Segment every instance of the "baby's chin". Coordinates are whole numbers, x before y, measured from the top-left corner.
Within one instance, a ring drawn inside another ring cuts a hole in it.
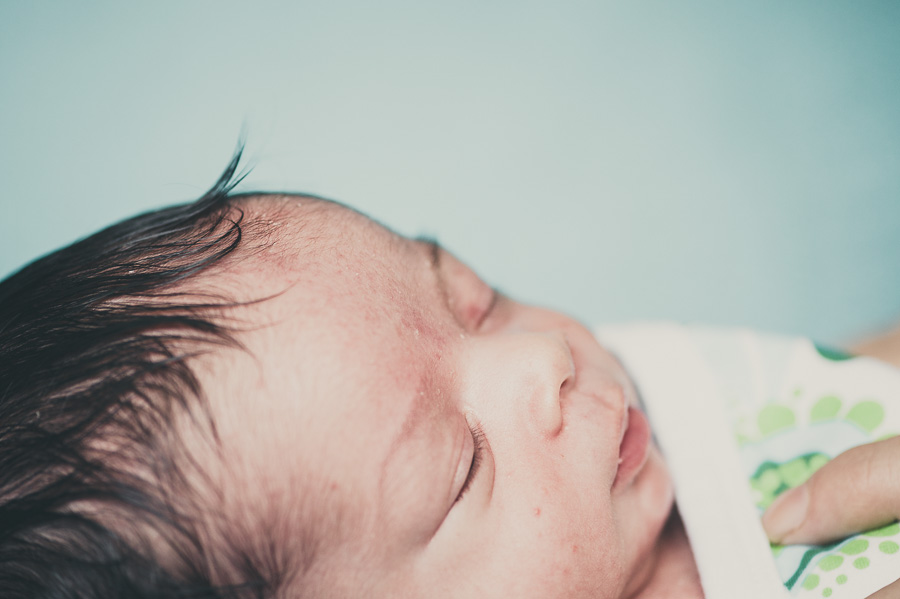
[[[625,565],[628,578],[622,597],[626,598],[634,596],[650,580],[658,562],[661,545],[662,532],[674,506],[674,493],[672,481],[667,468],[657,448],[651,444],[647,461],[641,471],[633,482],[631,488],[624,498],[629,513],[622,521],[624,526],[623,533],[624,546],[629,558]]]

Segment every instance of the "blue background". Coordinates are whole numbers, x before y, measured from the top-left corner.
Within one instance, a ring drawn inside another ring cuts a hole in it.
[[[631,3],[490,1],[486,2],[195,2],[98,3],[5,1],[0,8],[0,274],[7,274],[39,255],[137,211],[195,198],[217,178],[243,130],[253,171],[242,189],[302,190],[345,201],[406,234],[434,234],[488,279],[522,299],[563,308],[588,321],[659,318],[757,326],[843,343],[897,321],[900,311],[900,5],[896,2]]]

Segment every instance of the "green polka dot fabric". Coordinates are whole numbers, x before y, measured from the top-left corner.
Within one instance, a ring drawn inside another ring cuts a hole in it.
[[[711,506],[708,495],[736,496],[733,490],[716,488],[716,481],[728,479],[721,471],[708,475],[715,481],[703,481],[703,467],[683,467],[688,459],[701,464],[706,451],[737,456],[732,465],[741,470],[741,477],[730,479],[744,486],[738,495],[755,510],[753,526],[758,526],[758,517],[780,494],[806,481],[815,471],[848,448],[900,434],[900,372],[891,366],[814,344],[808,340],[761,333],[749,330],[676,325],[672,323],[642,323],[615,327],[599,334],[601,342],[608,341],[635,379],[666,458],[672,464],[679,503]],[[761,547],[768,552],[787,596],[862,599],[900,577],[900,524],[895,522],[824,546],[797,545]],[[728,559],[697,543],[716,544],[721,554],[728,540],[705,532],[705,512],[687,504],[685,524],[694,547],[706,591],[706,579],[713,580],[718,588],[706,597],[728,597],[728,580],[716,581],[716,568],[724,568]],[[679,428],[696,426],[692,423],[705,417],[705,412],[716,413],[702,425],[708,430],[720,426],[730,430],[728,441],[697,428],[692,434],[708,443],[703,452],[675,441]],[[745,545],[758,542],[752,533],[731,544],[731,551],[747,556]],[[763,577],[769,572],[743,574],[737,564],[729,564],[731,579]],[[683,402],[691,415],[679,423],[676,402]],[[718,405],[693,401],[692,393],[713,398]],[[656,379],[669,377],[665,385],[656,384]],[[752,568],[767,570],[756,560]],[[740,506],[727,513],[742,514]]]
[[[744,331],[736,334],[741,340],[741,351],[730,351],[730,358],[766,364],[765,354],[779,355],[779,363],[766,365],[755,372],[756,385],[764,390],[762,396],[748,397],[731,387],[727,401],[754,502],[761,512],[781,493],[802,483],[831,459],[851,447],[896,435],[900,430],[900,384],[896,370],[873,360],[859,358],[800,339],[783,338]],[[900,560],[896,554],[900,537],[900,525],[894,523],[826,546],[772,546],[772,553],[786,587],[797,597],[865,597],[881,586],[864,583],[877,570],[885,573],[888,582],[900,576]],[[721,362],[723,346],[728,344],[728,333],[705,331],[694,334],[709,356],[710,351],[716,352],[715,360]]]

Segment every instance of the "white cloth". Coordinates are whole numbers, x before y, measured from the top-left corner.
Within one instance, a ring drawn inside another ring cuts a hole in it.
[[[789,597],[830,597],[834,599],[862,599],[900,577],[900,524],[854,536],[828,547],[770,547],[758,517],[776,495],[804,481],[815,469],[846,449],[900,432],[900,370],[870,359],[841,356],[818,347],[807,340],[758,333],[748,330],[685,326],[673,323],[638,323],[600,327],[597,338],[621,359],[638,389],[658,443],[673,476],[677,502],[695,555],[706,599],[751,599]]]

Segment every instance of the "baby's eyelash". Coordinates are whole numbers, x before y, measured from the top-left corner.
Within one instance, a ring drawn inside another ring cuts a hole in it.
[[[474,446],[472,461],[466,478],[459,492],[455,502],[459,502],[469,488],[476,475],[483,460],[483,455],[486,448],[486,439],[483,431],[480,425],[476,424],[470,427],[470,429],[473,438]]]

